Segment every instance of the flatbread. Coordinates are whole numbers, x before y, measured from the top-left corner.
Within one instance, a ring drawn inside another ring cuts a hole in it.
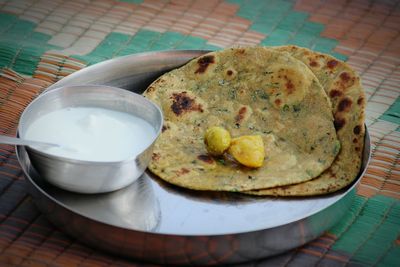
[[[240,191],[292,184],[307,181],[319,175],[331,165],[340,148],[334,127],[330,101],[314,74],[301,62],[295,59],[288,54],[258,47],[250,48],[233,48],[210,53],[193,60],[184,66],[165,74],[158,79],[144,92],[144,96],[155,102],[162,108],[165,122],[163,131],[156,143],[149,169],[159,177],[175,185],[198,190],[231,191]],[[216,158],[209,155],[203,141],[204,133],[210,126],[220,126],[225,128],[235,137],[246,135],[262,135],[267,155],[263,166],[257,169],[246,168],[228,157]]]
[[[295,46],[282,46],[274,48],[275,50],[288,53],[308,66],[321,83],[331,101],[334,114],[336,131],[338,138],[341,143],[341,148],[340,152],[330,168],[321,175],[315,179],[304,183],[293,185],[249,192],[248,193],[260,195],[291,196],[304,196],[324,194],[334,192],[343,188],[350,184],[357,176],[360,170],[364,143],[365,128],[364,127],[366,101],[360,78],[356,72],[347,64],[329,55],[312,51],[308,49]]]

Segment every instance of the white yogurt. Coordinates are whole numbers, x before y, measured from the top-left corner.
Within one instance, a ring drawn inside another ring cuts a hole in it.
[[[138,154],[150,145],[156,133],[154,128],[146,121],[130,114],[101,108],[85,107],[72,107],[51,112],[40,117],[29,126],[24,136],[26,139],[46,142],[51,143],[60,144],[62,147],[38,147],[36,148],[50,154],[80,160],[99,161],[103,162],[108,161],[119,161],[127,159]]]

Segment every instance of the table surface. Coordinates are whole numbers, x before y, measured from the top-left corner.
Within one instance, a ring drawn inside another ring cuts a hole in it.
[[[368,102],[366,110],[366,122],[372,138],[372,158],[366,174],[357,188],[357,194],[350,210],[340,222],[319,238],[304,246],[279,256],[241,265],[246,266],[400,266],[400,97],[400,1],[364,1],[308,0],[302,1],[212,0],[190,1],[124,0],[72,1],[52,0],[0,0],[0,134],[14,135],[21,111],[35,97],[47,87],[62,78],[89,65],[119,56],[148,51],[175,49],[208,49],[215,50],[234,45],[273,45],[294,44],[330,54],[349,63],[361,75]],[[78,242],[50,224],[36,208],[27,192],[27,185],[12,146],[0,145],[0,266],[142,266],[143,264],[100,252]]]

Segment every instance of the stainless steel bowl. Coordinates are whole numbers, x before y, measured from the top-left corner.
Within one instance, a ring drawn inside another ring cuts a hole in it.
[[[89,107],[99,107],[128,113],[141,118],[150,123],[155,130],[156,134],[152,141],[150,146],[137,155],[123,161],[109,162],[99,162],[73,159],[52,155],[31,147],[26,147],[33,165],[43,178],[54,185],[67,190],[82,193],[101,193],[108,192],[123,188],[136,180],[146,169],[151,157],[153,145],[159,134],[163,123],[162,114],[159,108],[149,100],[138,94],[114,87],[99,85],[85,85],[83,86],[75,86],[61,87],[44,93],[34,100],[24,111],[21,116],[18,128],[18,132],[21,137],[25,137],[25,134],[31,123],[37,118],[49,112],[63,108],[80,106]]]

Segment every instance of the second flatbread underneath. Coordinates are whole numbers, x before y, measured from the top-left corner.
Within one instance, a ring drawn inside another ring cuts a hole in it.
[[[360,170],[364,141],[365,130],[364,126],[365,112],[365,97],[360,78],[350,66],[344,62],[338,60],[331,56],[295,46],[283,46],[274,48],[279,51],[286,52],[307,65],[320,81],[331,101],[335,120],[335,125],[338,138],[341,143],[341,150],[331,166],[321,175],[315,179],[300,184],[246,192],[250,194],[263,195],[288,196],[304,196],[324,194],[334,192],[343,188],[350,184],[357,176]]]

